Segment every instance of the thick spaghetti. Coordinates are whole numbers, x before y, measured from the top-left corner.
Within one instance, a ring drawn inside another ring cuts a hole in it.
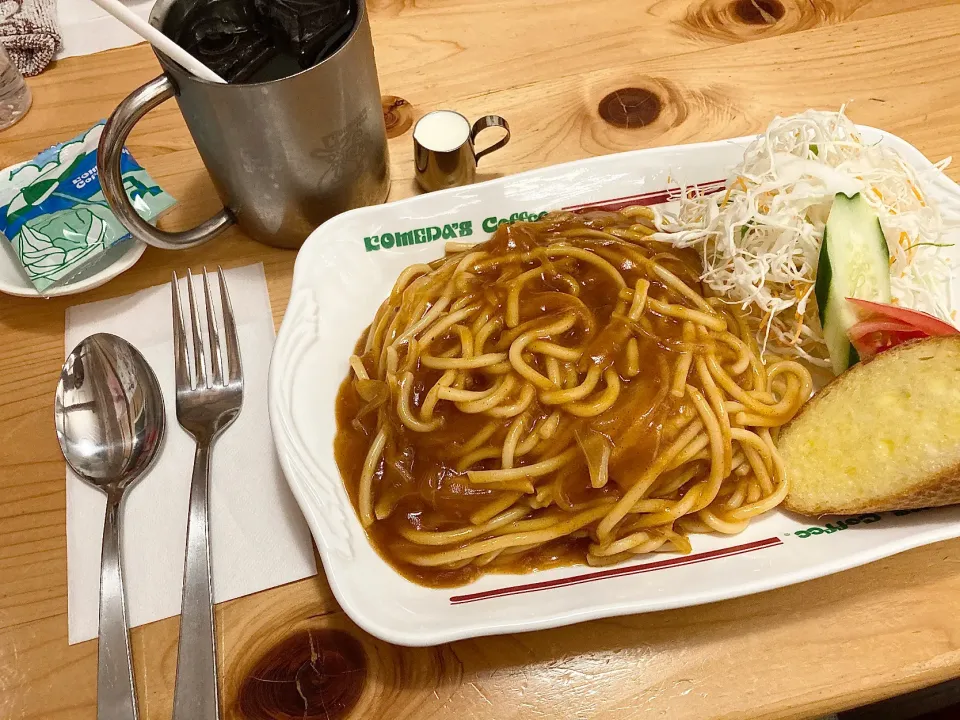
[[[615,213],[579,215],[555,213],[537,222],[503,226],[482,245],[449,247],[446,258],[405,270],[359,344],[338,398],[337,460],[361,521],[379,551],[407,577],[431,585],[460,584],[487,570],[521,571],[574,561],[603,566],[657,550],[690,551],[690,532],[736,533],[785,499],[787,483],[774,440],[778,427],[791,419],[813,390],[809,372],[793,360],[761,359],[746,320],[722,300],[701,295],[697,257],[649,239],[651,211],[638,207]]]

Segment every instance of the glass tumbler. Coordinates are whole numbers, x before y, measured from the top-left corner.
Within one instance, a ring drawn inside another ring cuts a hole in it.
[[[0,131],[14,124],[24,116],[30,107],[32,100],[32,95],[22,75],[12,61],[3,47],[0,43]]]

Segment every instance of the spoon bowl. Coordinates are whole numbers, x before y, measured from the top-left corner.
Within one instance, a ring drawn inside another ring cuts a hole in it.
[[[124,493],[148,468],[159,452],[165,428],[164,404],[158,380],[140,352],[123,339],[113,335],[101,333],[84,338],[68,356],[63,366],[55,397],[55,424],[61,449],[68,465],[82,480],[105,493],[107,500],[102,541],[98,649],[98,720],[137,720],[137,710],[124,602],[120,556],[120,508]]]
[[[139,477],[156,456],[164,431],[163,401],[160,386],[152,370],[138,350],[121,338],[101,332],[85,338],[67,357],[62,370],[55,401],[55,417],[58,439],[66,461],[80,478],[108,493],[122,491]]]

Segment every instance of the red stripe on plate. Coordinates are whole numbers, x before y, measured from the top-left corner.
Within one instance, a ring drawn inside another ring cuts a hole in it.
[[[635,205],[651,206],[667,202],[671,195],[675,195],[679,191],[677,187],[635,195],[585,203],[563,208],[563,210],[578,212],[590,210],[606,210],[613,211]],[[712,194],[724,189],[726,180],[716,180],[696,185],[705,194]]]
[[[675,567],[684,566],[747,553],[762,549],[783,545],[779,537],[772,537],[761,540],[712,551],[673,558],[636,565],[622,566],[571,577],[507,587],[469,594],[450,597],[451,604],[463,604],[492,598],[508,596],[586,583],[613,577],[638,574]]]

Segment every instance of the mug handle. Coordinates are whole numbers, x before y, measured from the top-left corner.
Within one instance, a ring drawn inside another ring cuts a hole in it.
[[[501,127],[506,131],[506,135],[495,143],[479,152],[475,152],[475,158],[478,162],[483,156],[503,147],[509,142],[511,136],[509,126],[507,122],[503,117],[496,115],[487,115],[477,120],[474,124],[471,131],[471,142],[474,144],[478,135],[482,130],[492,127]]]
[[[123,100],[110,116],[103,129],[98,149],[98,172],[103,193],[111,209],[126,229],[135,237],[153,246],[165,249],[184,249],[198,245],[218,235],[235,222],[232,213],[225,208],[215,215],[194,228],[182,231],[166,231],[158,229],[140,217],[131,203],[124,189],[121,171],[121,158],[123,147],[135,124],[152,109],[176,95],[176,89],[172,81],[165,75],[161,75],[135,90]]]

